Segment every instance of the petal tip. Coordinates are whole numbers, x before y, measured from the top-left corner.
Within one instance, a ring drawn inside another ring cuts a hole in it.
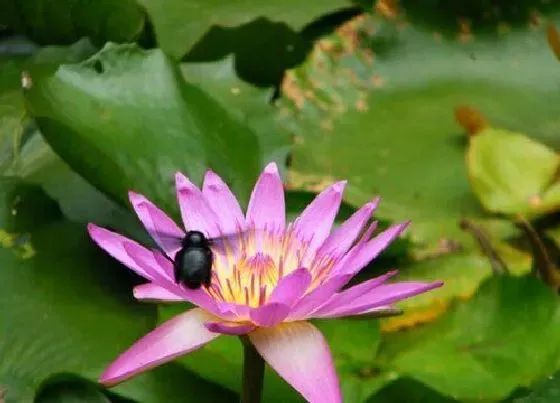
[[[87,231],[91,238],[95,239],[99,234],[100,236],[100,232],[103,231],[103,228],[91,222],[87,224]]]
[[[128,194],[129,200],[132,205],[135,206],[147,200],[146,199],[146,198],[142,195],[133,191],[129,191]]]
[[[264,169],[264,173],[273,174],[278,175],[279,173],[278,167],[276,163],[274,162],[269,162]]]
[[[175,181],[177,189],[181,188],[182,187],[189,186],[190,182],[188,178],[182,173],[178,171],[178,172],[175,173]]]
[[[332,189],[337,193],[343,193],[344,190],[348,182],[347,180],[342,180],[337,182],[336,182],[332,185]]]
[[[221,180],[220,176],[218,175],[213,171],[209,169],[205,172],[204,180],[205,181],[203,182],[209,186],[215,186],[220,185],[222,181]]]

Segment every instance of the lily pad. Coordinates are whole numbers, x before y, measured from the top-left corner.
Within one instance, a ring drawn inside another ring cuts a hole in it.
[[[353,5],[348,0],[310,0],[303,3],[294,0],[288,1],[271,0],[265,3],[257,1],[231,2],[220,0],[210,2],[203,0],[196,0],[187,2],[180,0],[139,0],[140,4],[145,8],[154,26],[158,45],[168,53],[179,60],[214,26],[229,27],[245,24],[259,17],[269,18],[286,24],[295,30],[300,29],[322,15]]]
[[[517,214],[532,215],[541,214],[556,208],[560,207],[560,196],[553,190],[549,192],[560,164],[560,155],[544,145],[521,134],[492,128],[487,128],[470,139],[467,161],[469,175],[474,191],[485,208],[492,212],[513,215]]]
[[[495,401],[505,398],[517,387],[528,386],[534,381],[555,370],[558,363],[557,357],[560,352],[560,306],[557,296],[543,283],[532,277],[514,277],[498,276],[485,281],[472,299],[465,303],[457,303],[451,312],[436,322],[409,332],[394,335],[381,346],[379,359],[386,364],[384,369],[418,380],[442,394],[462,401],[477,400]]]
[[[196,181],[200,181],[206,169],[211,168],[226,179],[240,199],[247,199],[261,166],[258,140],[251,130],[234,119],[216,102],[197,86],[184,82],[178,67],[160,50],[144,51],[134,45],[107,44],[104,49],[85,62],[65,65],[49,71],[30,70],[33,87],[26,94],[26,104],[44,136],[55,151],[78,173],[95,186],[123,204],[127,203],[127,191],[132,190],[143,193],[168,210],[177,210],[172,184],[175,171],[182,171]],[[72,102],[72,108],[64,107],[68,102]]]
[[[274,160],[282,170],[285,166],[287,155],[291,147],[291,142],[287,132],[279,123],[276,118],[276,110],[271,103],[274,92],[274,88],[260,88],[249,84],[239,78],[234,67],[235,61],[233,56],[229,56],[217,62],[201,63],[181,63],[181,71],[186,81],[201,88],[207,94],[223,107],[230,115],[242,124],[251,128],[257,136],[259,141],[263,164]]]
[[[357,207],[378,194],[383,197],[379,210],[380,217],[396,220],[413,219],[412,237],[416,229],[433,238],[424,228],[445,228],[449,238],[459,237],[458,222],[461,217],[486,217],[471,189],[464,160],[467,139],[454,120],[454,107],[465,104],[477,106],[493,125],[523,132],[552,146],[559,145],[557,133],[560,128],[557,107],[560,96],[550,84],[560,79],[560,70],[546,43],[543,26],[514,25],[508,33],[494,31],[474,32],[468,41],[461,37],[459,28],[452,34],[435,31],[430,27],[401,19],[390,19],[377,15],[362,15],[342,26],[333,34],[319,41],[304,64],[288,72],[282,86],[282,97],[278,104],[283,121],[296,136],[289,184],[295,188],[311,190],[321,183],[342,178],[350,179],[345,199]]]

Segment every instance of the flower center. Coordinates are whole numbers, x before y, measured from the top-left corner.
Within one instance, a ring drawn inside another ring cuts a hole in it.
[[[327,257],[317,257],[314,251],[309,250],[309,244],[301,240],[288,228],[285,232],[263,231],[249,231],[241,236],[235,241],[216,251],[212,271],[212,285],[207,291],[217,299],[227,302],[257,307],[265,303],[281,278],[301,267],[307,268],[314,277],[313,287],[319,283],[324,274],[332,267],[333,261]]]

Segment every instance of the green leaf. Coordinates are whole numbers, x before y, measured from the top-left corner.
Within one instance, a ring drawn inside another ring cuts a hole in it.
[[[42,387],[35,398],[35,403],[78,403],[82,402],[89,403],[111,403],[111,400],[95,385],[89,382],[77,379],[63,379],[61,380],[52,380]]]
[[[344,402],[364,402],[373,394],[380,389],[394,378],[393,374],[379,372],[375,362],[378,348],[381,341],[381,334],[378,320],[369,318],[351,318],[353,319],[318,320],[313,323],[321,330],[328,341],[334,358],[336,368],[341,384]]]
[[[21,73],[30,68],[41,71],[57,68],[59,64],[80,62],[93,54],[95,49],[89,40],[83,39],[70,46],[57,46],[45,47],[34,53],[30,57],[8,58],[0,62],[2,82],[0,88],[6,88],[4,92],[0,91],[0,147],[3,151],[0,158],[0,171],[3,175],[21,178],[30,183],[40,185],[47,194],[59,204],[65,216],[71,220],[84,223],[92,221],[104,225],[111,225],[119,230],[134,231],[137,223],[130,213],[121,208],[69,168],[52,150],[25,111],[23,93],[21,89]]]
[[[35,42],[41,44],[69,44],[83,37],[90,37],[94,42],[102,44],[107,41],[124,42],[130,42],[136,40],[144,30],[145,20],[145,14],[141,7],[133,0],[121,0],[116,2],[111,0],[98,0],[94,2],[77,0],[4,0],[0,5],[0,23],[12,27]]]
[[[485,208],[491,212],[507,214],[528,214],[543,213],[560,205],[560,198],[555,199],[548,196],[548,188],[553,180],[560,163],[560,156],[548,147],[521,134],[513,133],[503,130],[487,128],[471,138],[467,158],[467,164],[470,178],[474,191]]]
[[[543,29],[512,28],[511,33],[476,32],[472,40],[463,43],[456,32],[445,35],[415,21],[390,21],[377,16],[364,15],[354,19],[317,43],[304,64],[288,72],[282,85],[283,95],[279,103],[280,113],[286,125],[296,136],[289,184],[297,189],[313,190],[321,184],[344,178],[349,180],[345,200],[357,207],[377,195],[382,197],[377,216],[395,220],[412,219],[411,236],[421,242],[415,234],[418,230],[431,237],[423,228],[444,228],[437,238],[459,239],[458,221],[462,217],[485,217],[469,183],[464,161],[466,138],[453,118],[453,107],[466,104],[475,105],[494,125],[524,132],[549,144],[559,144],[557,133],[560,127],[556,105],[560,104],[560,94],[549,84],[560,79],[560,69],[543,40]]]
[[[534,391],[526,397],[516,399],[513,403],[552,403],[556,402],[560,400],[560,370],[553,375],[550,376],[545,380],[536,385]]]
[[[0,384],[7,402],[31,402],[37,389],[46,380],[56,375],[72,373],[95,382],[104,369],[121,353],[141,336],[151,330],[156,319],[154,307],[133,302],[131,289],[132,283],[128,271],[96,248],[86,234],[85,228],[63,220],[56,205],[37,188],[2,178],[0,182],[0,335]],[[149,372],[116,388],[118,392],[144,402],[181,402],[194,390],[198,391],[196,401],[213,401],[231,398],[230,394],[200,379],[179,366],[165,366],[158,370]]]
[[[6,170],[13,162],[16,157],[18,149],[26,124],[28,123],[21,94],[21,73],[23,62],[22,58],[2,58],[0,61],[0,172]]]
[[[291,147],[291,143],[288,134],[279,124],[275,116],[276,109],[271,105],[273,94],[273,88],[259,88],[245,82],[238,78],[234,66],[235,61],[231,55],[222,60],[210,63],[181,63],[181,70],[186,81],[198,86],[218,103],[236,120],[252,129],[258,137],[263,163],[274,161],[282,168],[285,164],[288,153]]]
[[[398,281],[417,281],[421,279],[425,281],[444,281],[444,286],[432,291],[399,302],[397,306],[404,311],[403,315],[381,319],[382,331],[394,331],[424,323],[431,322],[446,312],[454,299],[466,300],[472,297],[481,282],[488,279],[493,274],[491,264],[488,257],[479,250],[469,250],[467,251],[459,251],[434,258],[427,259],[403,265],[398,276]],[[514,248],[504,242],[499,242],[494,245],[496,251],[507,266],[510,274],[517,276],[524,275],[530,272],[532,267],[532,259],[529,253]]]
[[[385,369],[418,380],[442,394],[464,401],[473,400],[495,401],[506,397],[519,386],[525,386],[555,369],[560,348],[560,308],[558,297],[545,285],[533,277],[493,277],[483,283],[475,296],[468,302],[456,305],[449,314],[434,323],[407,333],[395,334],[381,346],[380,360],[385,363]]]
[[[27,105],[50,145],[73,169],[98,188],[122,203],[127,203],[127,191],[134,190],[145,194],[166,209],[176,211],[176,201],[172,191],[175,171],[182,171],[196,182],[200,182],[205,171],[210,168],[222,175],[242,201],[247,199],[260,168],[259,146],[254,132],[231,117],[223,108],[196,86],[183,81],[178,66],[173,63],[159,50],[144,51],[133,45],[120,45],[108,44],[104,49],[83,63],[60,66],[55,72],[31,71],[33,86],[26,94]],[[72,108],[64,107],[70,101]]]
[[[160,47],[175,58],[180,59],[214,26],[223,27],[231,27],[244,24],[261,17],[285,23],[295,30],[298,30],[319,16],[351,5],[350,1],[338,0],[312,0],[302,3],[294,0],[288,1],[280,1],[276,0],[265,2],[254,1],[236,2],[230,2],[223,0],[206,1],[202,0],[195,0],[187,2],[180,0],[139,0],[140,5],[144,6],[154,26],[157,40]]]
[[[456,403],[457,400],[443,396],[419,382],[411,379],[403,378],[395,381],[386,386],[368,400],[367,403],[382,403],[405,402],[405,401],[412,402],[446,403]]]

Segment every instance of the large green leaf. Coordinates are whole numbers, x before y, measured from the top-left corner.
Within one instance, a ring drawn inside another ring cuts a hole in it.
[[[91,221],[104,225],[112,225],[115,229],[131,231],[135,229],[136,221],[133,217],[70,169],[67,164],[58,157],[44,139],[34,123],[26,114],[22,87],[22,73],[30,68],[38,70],[56,69],[59,64],[80,62],[93,54],[95,50],[89,40],[81,40],[70,46],[54,46],[42,48],[30,56],[6,57],[0,64],[1,76],[0,91],[0,171],[5,176],[15,176],[41,186],[49,196],[57,202],[65,216],[71,220],[84,223]]]
[[[418,380],[441,393],[462,401],[477,400],[495,401],[506,397],[518,386],[528,386],[535,380],[554,370],[557,365],[560,351],[560,305],[557,296],[545,285],[533,277],[495,277],[484,282],[474,297],[468,302],[456,305],[450,313],[436,322],[407,333],[395,334],[380,347],[380,361],[384,363],[384,369]]]
[[[35,118],[44,136],[56,152],[74,169],[91,183],[117,200],[126,203],[128,189],[144,193],[169,210],[177,209],[172,187],[175,171],[182,171],[196,181],[200,181],[206,169],[211,168],[224,177],[241,198],[246,200],[260,168],[259,144],[255,134],[246,126],[233,119],[221,106],[196,86],[185,82],[180,75],[179,67],[172,62],[159,50],[144,51],[133,45],[109,45],[84,63],[65,65],[50,71],[31,70],[33,86],[26,94],[27,107]]]
[[[40,44],[68,44],[86,36],[101,44],[107,41],[123,42],[134,41],[143,33],[145,22],[145,14],[141,7],[133,0],[121,0],[117,1],[105,0],[88,1],[84,0],[3,0],[0,4],[0,24],[8,25]]]
[[[37,188],[4,179],[0,183],[0,312],[0,384],[7,402],[31,402],[38,387],[46,380],[57,374],[73,373],[95,381],[106,366],[139,337],[151,329],[156,319],[154,307],[133,302],[131,293],[131,279],[126,270],[109,257],[98,251],[87,237],[84,227],[64,221],[56,205]],[[172,365],[148,373],[117,388],[119,392],[144,402],[183,401],[195,389],[198,395],[190,401],[213,401],[231,398],[230,394],[198,378],[180,366]]]
[[[209,63],[181,63],[181,70],[186,81],[198,86],[217,102],[234,118],[242,124],[251,128],[258,136],[263,162],[276,161],[280,168],[284,167],[290,147],[290,140],[287,133],[279,124],[275,116],[276,109],[270,104],[274,93],[272,88],[259,88],[251,85],[239,79],[235,69],[233,56],[228,56],[221,61]]]
[[[549,84],[560,79],[560,70],[545,41],[543,28],[511,28],[511,33],[476,32],[468,42],[457,37],[458,32],[446,35],[411,21],[390,21],[377,16],[364,15],[350,22],[317,44],[306,63],[288,73],[283,84],[283,97],[278,104],[287,126],[299,137],[294,148],[291,185],[298,188],[312,189],[323,183],[342,178],[349,179],[347,201],[358,206],[378,194],[383,197],[378,214],[396,220],[413,219],[412,235],[416,231],[433,236],[423,229],[428,226],[436,231],[439,238],[459,237],[458,220],[462,216],[478,217],[484,214],[470,186],[464,161],[466,137],[453,119],[453,107],[465,104],[474,105],[496,126],[524,132],[549,144],[558,145],[560,94]]]
[[[228,28],[247,23],[257,18],[262,17],[276,21],[285,23],[296,31],[320,16],[351,5],[350,1],[340,0],[310,0],[303,3],[295,0],[285,1],[274,0],[266,2],[251,0],[238,1],[234,2],[222,0],[195,0],[191,1],[175,0],[138,0],[145,8],[155,28],[156,38],[160,47],[173,56],[178,59],[185,55],[213,26]],[[260,40],[255,37],[251,40]]]

